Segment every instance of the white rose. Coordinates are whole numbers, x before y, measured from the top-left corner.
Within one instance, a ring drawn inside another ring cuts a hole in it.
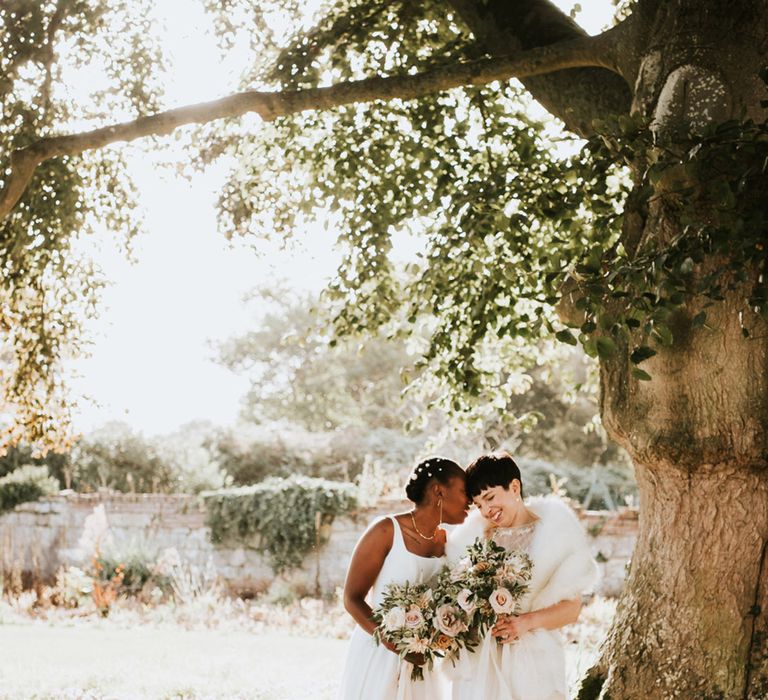
[[[406,628],[413,629],[417,628],[424,622],[424,618],[419,608],[414,605],[409,608],[405,615],[404,625]]]
[[[405,612],[402,607],[396,606],[389,610],[384,616],[382,622],[382,626],[387,630],[393,631],[404,627],[405,623]]]
[[[417,603],[420,608],[426,608],[431,602],[433,598],[433,594],[432,589],[427,589],[422,593],[418,599]]]
[[[461,578],[469,569],[471,565],[471,561],[469,557],[462,557],[451,570],[451,578],[455,581]]]
[[[429,649],[429,641],[426,639],[416,637],[410,640],[406,648],[408,653],[423,653]]]
[[[515,600],[508,589],[501,587],[494,590],[489,597],[489,602],[494,611],[498,614],[509,614],[514,610],[515,604]]]
[[[467,629],[467,625],[461,620],[459,609],[449,604],[445,604],[438,607],[435,612],[434,626],[444,634],[450,637],[454,637]]]
[[[473,596],[473,592],[466,588],[461,590],[457,597],[457,603],[466,613],[470,614],[476,609],[476,605],[471,599]]]
[[[526,569],[526,560],[518,554],[511,554],[508,558],[503,568],[508,577],[518,577],[522,571]]]

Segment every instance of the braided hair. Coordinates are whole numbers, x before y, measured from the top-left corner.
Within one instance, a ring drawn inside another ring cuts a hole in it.
[[[427,487],[433,479],[446,486],[453,477],[463,476],[464,471],[456,462],[442,457],[431,457],[419,463],[413,471],[405,488],[407,498],[418,505],[423,501]]]

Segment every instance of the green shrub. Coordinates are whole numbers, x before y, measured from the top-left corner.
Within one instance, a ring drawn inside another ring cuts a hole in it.
[[[353,510],[357,505],[357,490],[352,484],[299,476],[286,478],[271,478],[255,485],[205,493],[204,499],[208,513],[206,523],[210,527],[212,542],[235,541],[251,545],[268,556],[275,573],[300,565],[306,554],[316,545],[319,535],[316,525],[330,524],[335,516]]]
[[[592,468],[565,462],[554,463],[543,460],[525,457],[514,457],[521,470],[526,496],[551,493],[551,484],[550,475],[563,482],[563,488],[572,499],[582,502],[589,492],[593,477],[597,479],[609,493],[616,506],[623,505],[627,496],[637,496],[637,486],[631,466],[624,463],[596,466],[596,474]],[[589,507],[605,510],[608,506],[599,490]]]
[[[57,493],[59,489],[57,480],[49,476],[47,467],[43,466],[25,465],[0,478],[0,512],[11,510],[21,503],[35,501],[44,496]]]
[[[37,454],[29,444],[20,443],[9,447],[4,455],[0,456],[0,478],[25,465],[46,466],[50,475],[57,478],[60,484],[65,485],[65,480],[64,476],[68,462],[68,455],[51,451],[44,454]]]
[[[130,596],[139,594],[144,588],[149,583],[165,592],[169,591],[171,586],[170,577],[159,573],[154,565],[158,555],[155,551],[148,548],[145,543],[133,543],[121,549],[109,548],[104,552],[97,555],[94,562],[95,578],[102,582],[106,582],[113,578],[116,571],[122,572],[122,579],[120,592]]]

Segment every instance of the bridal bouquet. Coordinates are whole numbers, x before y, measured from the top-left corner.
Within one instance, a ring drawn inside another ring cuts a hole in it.
[[[445,650],[445,656],[455,657],[462,648],[472,651],[488,629],[494,625],[499,615],[516,613],[519,609],[519,601],[528,591],[532,570],[532,562],[526,553],[518,551],[509,551],[489,539],[478,538],[466,551],[464,555],[454,567],[445,566],[439,575],[433,593],[433,603],[436,619],[442,619],[444,628],[451,637],[451,643]]]
[[[433,606],[433,590],[425,584],[412,584],[407,583],[401,585],[391,584],[386,588],[381,604],[374,610],[372,618],[378,625],[373,634],[378,644],[385,640],[394,645],[401,658],[412,653],[422,655],[429,668],[433,666],[435,656],[441,656],[438,643],[439,631],[435,624],[435,610]],[[423,679],[422,666],[414,665],[411,675],[412,680]]]

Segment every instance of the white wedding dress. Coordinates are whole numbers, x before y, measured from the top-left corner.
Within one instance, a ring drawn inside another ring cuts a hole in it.
[[[377,645],[372,636],[356,626],[352,633],[339,695],[339,700],[438,700],[448,698],[450,690],[447,681],[436,666],[432,672],[424,668],[424,680],[410,681],[412,665],[381,645]],[[425,583],[435,576],[445,561],[445,557],[423,557],[412,553],[406,549],[401,529],[396,518],[388,516],[393,522],[394,530],[392,545],[369,595],[371,608],[375,609],[383,598],[384,590],[388,584]]]
[[[447,668],[453,681],[452,700],[564,700],[568,697],[563,642],[559,631],[539,629],[525,634],[517,642],[500,645],[489,632],[473,653],[462,652],[454,668]],[[529,591],[520,601],[521,613],[541,609],[565,600],[574,599],[593,587],[597,577],[597,567],[591,554],[585,533],[572,511],[556,497],[530,499],[526,506],[539,518],[533,523],[515,528],[499,528],[490,531],[491,538],[509,550],[525,550],[532,559],[533,565]],[[485,532],[486,523],[476,511],[449,535],[447,552],[450,563],[458,561],[466,547]]]

